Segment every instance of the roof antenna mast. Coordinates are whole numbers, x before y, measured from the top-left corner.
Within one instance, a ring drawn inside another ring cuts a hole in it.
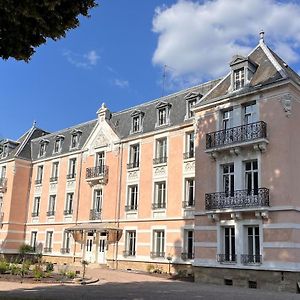
[[[162,98],[164,96],[165,88],[166,74],[166,70],[167,66],[165,63],[163,71],[163,75],[162,90],[162,96],[161,94]]]

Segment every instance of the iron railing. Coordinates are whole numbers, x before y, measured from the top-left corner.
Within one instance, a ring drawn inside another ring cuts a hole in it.
[[[57,175],[56,177],[50,177],[50,182],[56,182],[58,179]]]
[[[100,220],[101,218],[101,210],[92,209],[91,208],[90,213],[89,219],[92,220]]]
[[[195,202],[193,201],[183,201],[182,204],[183,209],[184,208],[193,207],[195,206]]]
[[[246,265],[253,264],[261,264],[262,262],[262,255],[256,255],[242,254],[241,257],[241,263]]]
[[[165,156],[161,157],[158,157],[153,159],[153,163],[154,165],[159,164],[167,163],[167,157]]]
[[[42,183],[42,179],[36,179],[35,182],[36,186],[37,185]]]
[[[64,210],[64,215],[72,215],[73,213],[73,209],[68,209]]]
[[[76,177],[76,173],[69,173],[71,174],[67,174],[67,179],[75,179]]]
[[[127,164],[127,169],[139,168],[139,161],[134,161],[136,162],[131,162]]]
[[[194,151],[191,151],[183,153],[183,158],[186,159],[194,158],[195,156],[195,152]]]
[[[132,204],[134,205],[126,205],[125,207],[125,211],[136,211],[137,209],[137,204]]]
[[[124,251],[123,252],[123,256],[126,257],[131,256],[135,256],[136,255],[136,251],[134,250],[126,250]]]
[[[38,217],[39,216],[39,212],[32,212],[31,216],[32,214],[32,217]]]
[[[47,211],[46,215],[49,216],[54,216],[55,215],[55,211],[53,210],[49,211]]]
[[[231,192],[221,192],[209,193],[205,194],[205,209],[208,210],[225,209],[244,208],[267,207],[269,206],[269,189],[265,188],[257,188],[259,189],[245,190],[235,190]]]
[[[166,208],[166,203],[164,202],[160,202],[162,203],[152,203],[152,208],[153,210],[158,209],[162,209]]]
[[[217,262],[222,263],[236,263],[236,254],[217,254]]]
[[[70,253],[70,248],[61,248],[60,251],[62,254],[66,254]]]
[[[150,257],[152,258],[154,258],[163,257],[161,258],[165,257],[165,252],[150,252]]]
[[[181,259],[184,260],[194,259],[194,253],[192,252],[184,252],[182,253],[181,254]]]
[[[104,177],[108,175],[108,166],[104,165],[103,166],[99,166],[87,168],[86,171],[86,179],[91,179],[95,178]]]
[[[52,252],[52,248],[50,247],[45,247],[44,249],[44,253],[51,253]]]
[[[209,149],[221,147],[233,144],[251,141],[263,138],[267,138],[267,125],[264,121],[256,122],[227,129],[220,130],[215,132],[207,133],[206,136],[206,149]]]

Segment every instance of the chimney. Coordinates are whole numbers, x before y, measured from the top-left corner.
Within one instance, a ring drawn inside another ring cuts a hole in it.
[[[105,103],[102,103],[101,107],[97,112],[99,122],[103,122],[110,119],[111,118],[111,114],[109,110],[106,106]]]

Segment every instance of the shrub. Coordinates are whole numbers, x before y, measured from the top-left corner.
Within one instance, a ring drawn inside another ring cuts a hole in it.
[[[40,279],[44,277],[44,272],[41,267],[40,265],[35,265],[34,269],[33,270],[33,275],[35,279]]]
[[[155,268],[154,265],[150,264],[148,264],[146,270],[147,268],[147,272],[151,273],[154,269]]]
[[[76,276],[76,272],[72,271],[68,271],[68,273],[67,271],[65,275],[70,279],[74,279]]]
[[[47,273],[52,272],[54,271],[54,267],[53,263],[49,262],[46,262],[46,271]]]
[[[5,260],[1,260],[0,263],[0,274],[4,274],[5,273],[9,270],[9,266],[7,262]]]
[[[20,268],[17,264],[11,263],[9,267],[10,271],[12,275],[21,275],[22,272],[21,267]]]

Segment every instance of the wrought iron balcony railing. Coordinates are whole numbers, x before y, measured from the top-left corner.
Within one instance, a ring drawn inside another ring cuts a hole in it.
[[[86,171],[86,179],[102,178],[107,177],[108,173],[108,166],[104,165],[103,166],[99,166],[87,168]]]
[[[44,249],[44,253],[51,253],[52,252],[52,248],[49,247],[45,247]]]
[[[92,209],[91,208],[90,213],[89,219],[92,220],[100,220],[101,218],[101,210]]]
[[[57,176],[55,177],[50,177],[50,182],[57,182],[58,178]]]
[[[37,185],[42,183],[42,179],[36,179],[35,182],[36,186]]]
[[[236,254],[217,254],[217,262],[222,263],[236,263]]]
[[[60,251],[62,254],[66,254],[70,253],[70,248],[61,248]]]
[[[167,163],[167,157],[165,156],[161,157],[158,157],[153,159],[153,163],[154,165],[159,164]]]
[[[139,161],[135,161],[137,162],[131,162],[127,164],[127,169],[139,168]]]
[[[150,257],[153,258],[160,258],[158,257],[163,258],[165,257],[165,252],[150,252]]]
[[[64,210],[64,215],[72,215],[73,213],[73,209],[68,209]]]
[[[182,253],[181,254],[181,259],[184,260],[194,259],[194,253],[192,252],[184,252]]]
[[[183,158],[186,159],[194,158],[195,156],[195,152],[194,151],[191,151],[183,153]]]
[[[49,211],[48,210],[46,214],[48,215],[46,216],[54,216],[55,215],[55,211],[53,210]]]
[[[185,208],[190,208],[195,206],[195,204],[194,200],[192,201],[183,201],[182,203],[182,207]]]
[[[247,142],[263,138],[267,138],[267,124],[262,121],[253,123],[239,126],[227,129],[220,130],[215,132],[213,132],[206,134],[206,148],[207,150],[211,149],[239,143]]]
[[[246,265],[257,264],[261,264],[262,262],[262,255],[256,255],[242,254],[241,256],[241,260],[242,264]]]
[[[166,207],[166,203],[164,202],[160,202],[162,203],[152,203],[152,208],[153,210],[158,209],[165,209]]]
[[[39,216],[39,212],[32,212],[31,216],[32,214],[32,217],[38,217]]]
[[[126,257],[131,256],[135,256],[136,255],[136,251],[134,250],[126,250],[124,251],[123,252],[123,256]]]
[[[125,211],[136,211],[138,207],[137,208],[137,204],[132,204],[134,205],[126,205],[125,207]]]
[[[269,207],[269,189],[265,188],[257,188],[259,189],[247,190],[237,190],[230,192],[221,192],[209,193],[205,194],[205,210],[229,209],[246,208],[250,208]]]
[[[7,185],[7,178],[3,177],[1,177],[0,180],[0,191],[2,192],[6,191]]]
[[[69,173],[71,174],[67,174],[67,179],[75,179],[76,177],[76,173]]]

